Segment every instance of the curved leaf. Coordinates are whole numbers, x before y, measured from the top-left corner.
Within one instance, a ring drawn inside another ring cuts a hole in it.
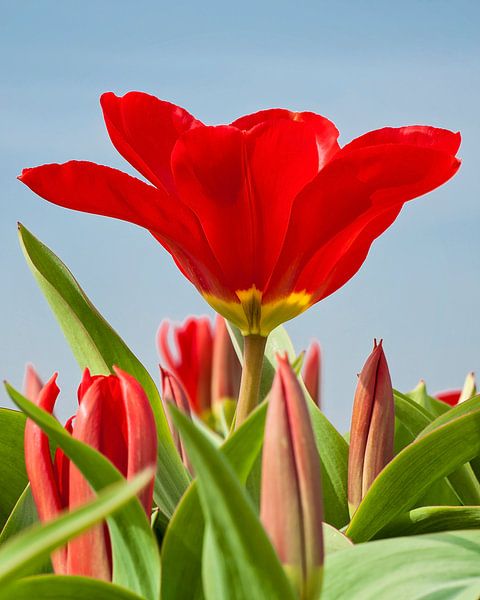
[[[93,501],[74,510],[63,514],[56,519],[43,525],[38,524],[21,534],[8,541],[0,550],[0,590],[7,583],[23,573],[30,572],[31,568],[45,560],[50,553],[117,510],[133,499],[140,490],[150,481],[153,474],[152,469],[147,469],[128,482],[122,480],[102,490]]]
[[[448,475],[480,452],[480,411],[476,411],[456,419],[438,428],[411,444],[396,456],[378,476],[363,499],[352,519],[346,533],[354,542],[367,541],[394,518],[410,509],[434,481]]]
[[[71,273],[55,254],[30,233],[25,227],[19,224],[19,238],[26,260],[58,321],[69,344],[81,368],[87,367],[95,374],[110,374],[114,365],[119,367],[137,379],[144,389],[150,401],[155,417],[158,435],[158,475],[155,482],[155,501],[164,513],[171,516],[181,496],[188,485],[189,478],[175,448],[162,406],[157,388],[147,371],[118,335],[92,304]]]

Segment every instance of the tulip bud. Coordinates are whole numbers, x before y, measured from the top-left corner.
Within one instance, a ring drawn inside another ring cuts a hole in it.
[[[458,402],[459,403],[464,402],[472,398],[477,394],[475,376],[473,372],[467,374]]]
[[[261,503],[260,517],[283,565],[302,599],[317,598],[321,587],[323,558],[321,467],[306,402],[297,378],[286,358],[278,357],[279,367],[271,389],[266,423],[262,462]]]
[[[38,396],[43,386],[43,383],[35,369],[32,364],[27,364],[25,371],[23,385],[22,389],[23,391],[23,395],[31,401],[36,402]]]
[[[191,317],[182,325],[173,327],[175,347],[175,353],[171,350],[169,342],[169,335],[172,324],[168,321],[162,322],[157,335],[157,342],[159,351],[165,364],[181,383],[185,391],[192,410],[200,416],[211,411],[211,386],[212,370],[213,336],[210,320],[205,317],[200,318]]]
[[[302,376],[306,387],[310,395],[319,408],[321,405],[321,356],[320,347],[317,342],[313,342],[308,350],[306,354],[304,366],[302,373]]]
[[[116,375],[92,377],[86,370],[79,391],[79,408],[75,417],[67,422],[66,429],[76,438],[100,451],[118,468],[125,477],[130,478],[145,468],[156,464],[157,454],[157,442],[155,421],[148,399],[136,379],[116,368]],[[82,505],[91,500],[93,493],[89,485],[75,465],[58,448],[52,463],[48,438],[33,421],[27,420],[25,431],[25,463],[40,520],[44,522],[53,519],[62,511]],[[107,580],[111,580],[111,551],[108,531],[105,525],[97,525],[73,540],[52,555],[53,566],[56,573],[88,576]],[[55,375],[44,387],[38,397],[37,405],[52,414],[59,391]],[[150,484],[138,496],[147,514],[151,512],[153,489],[153,478]]]
[[[162,400],[169,427],[178,453],[187,469],[193,474],[193,468],[184,447],[180,436],[172,420],[170,410],[167,408],[169,403],[174,405],[183,412],[190,417],[191,415],[190,406],[183,387],[176,377],[168,371],[160,367],[162,382]]]
[[[393,391],[389,372],[381,341],[378,345],[375,341],[373,350],[360,373],[354,400],[350,433],[350,444],[348,474],[348,498],[350,513],[354,513],[373,481],[384,467],[393,457],[394,427],[394,406]]]

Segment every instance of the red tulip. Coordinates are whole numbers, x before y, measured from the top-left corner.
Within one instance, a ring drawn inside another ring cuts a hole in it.
[[[321,466],[306,402],[297,378],[287,358],[278,357],[279,367],[269,397],[262,461],[261,502],[260,514],[261,520],[286,571],[299,591],[300,599],[317,598],[322,576],[323,555]]]
[[[43,387],[43,383],[40,377],[33,366],[34,365],[28,364],[25,370],[25,372],[22,390],[23,390],[23,395],[31,401],[36,402],[37,398],[41,391]]]
[[[313,342],[307,352],[303,369],[302,374],[303,379],[308,392],[319,408],[321,404],[321,353],[319,344],[317,342]]]
[[[79,390],[79,407],[76,415],[67,422],[66,428],[74,437],[101,451],[128,479],[157,461],[157,441],[154,417],[147,397],[138,382],[120,369],[116,369],[117,376],[91,376],[86,369]],[[25,431],[25,461],[32,492],[41,522],[48,521],[54,518],[62,511],[84,504],[92,498],[91,488],[78,470],[58,448],[52,463],[48,438],[33,421],[27,420]],[[83,575],[107,580],[111,579],[111,552],[108,531],[105,525],[98,525],[70,542],[67,546],[55,552],[51,558],[56,574]],[[44,387],[38,397],[36,404],[51,414],[59,393],[55,374]],[[138,495],[149,517],[152,505],[153,482]]]
[[[376,477],[393,457],[394,429],[395,417],[393,391],[388,367],[381,342],[377,345],[376,341],[373,350],[368,358],[360,374],[354,400],[350,433],[350,443],[348,473],[348,500],[351,513],[353,514]]]
[[[120,98],[109,92],[100,98],[108,131],[114,146],[150,184],[114,169],[92,163],[74,161],[25,169],[19,179],[43,198],[69,208],[126,220],[147,228],[171,255],[180,269],[214,309],[237,325],[244,334],[267,335],[275,326],[295,316],[344,285],[361,268],[373,241],[393,223],[405,202],[433,190],[453,176],[461,163],[455,156],[460,143],[460,134],[426,126],[381,129],[365,134],[340,149],[337,129],[329,120],[313,113],[271,109],[242,117],[229,125],[206,126],[182,108],[143,93],[131,92]]]
[[[173,326],[174,342],[174,349],[170,345],[169,336],[172,325],[168,320],[161,323],[157,338],[159,351],[166,365],[182,385],[186,393],[192,411],[201,416],[209,415],[215,403],[227,399],[237,399],[241,368],[223,319],[217,318],[214,328],[207,317],[190,317],[180,326]]]
[[[462,389],[441,391],[434,395],[436,398],[452,406],[454,406],[475,396],[477,392],[476,389],[475,376],[473,372],[472,372],[467,375],[464,383],[464,387]]]

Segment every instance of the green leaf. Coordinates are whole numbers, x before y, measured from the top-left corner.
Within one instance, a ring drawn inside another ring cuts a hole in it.
[[[28,482],[24,461],[24,437],[25,417],[21,412],[0,407],[0,530],[2,529],[18,499]]]
[[[325,568],[325,576],[322,600],[377,600],[391,598],[414,600],[451,600],[461,598],[465,600],[476,600],[480,593],[480,531],[444,533],[379,541],[359,545],[347,550],[327,556]]]
[[[0,591],[0,600],[44,600],[143,600],[143,598],[117,585],[85,577],[71,576],[54,576],[29,577],[16,581]]]
[[[197,482],[194,481],[180,502],[167,528],[162,548],[162,600],[200,600],[204,597],[202,585],[202,552],[205,524],[198,494]],[[260,452],[262,446],[267,404],[263,403],[251,413],[245,422],[223,444],[220,451],[227,459],[241,482],[245,482]]]
[[[139,500],[134,498],[119,511],[107,518],[112,545],[114,582],[126,587],[150,600],[157,600],[159,591],[160,564],[156,540]],[[106,486],[125,480],[121,474],[108,459],[94,449],[71,436],[58,422],[55,418],[25,398],[6,383],[7,390],[12,400],[34,421],[80,470],[95,491],[98,492]]]
[[[332,526],[327,523],[323,523],[323,531],[324,549],[325,555],[345,550],[351,548],[353,545],[352,541],[348,538],[341,532]]]
[[[480,452],[480,410],[456,419],[438,428],[411,444],[396,456],[378,476],[368,491],[354,515],[346,533],[355,542],[366,541],[371,538],[394,518],[412,508],[417,501],[433,482],[448,475]]]
[[[19,225],[20,242],[28,264],[57,319],[69,344],[81,368],[89,368],[93,374],[111,374],[113,366],[118,366],[138,380],[149,398],[155,417],[158,435],[158,473],[155,483],[155,500],[157,504],[166,515],[171,516],[179,500],[189,483],[189,478],[175,448],[162,406],[157,388],[147,371],[122,340],[95,308],[70,272],[57,256],[37,239],[23,226]]]
[[[426,386],[424,381],[420,381],[416,388],[407,394],[413,401],[427,410],[431,414],[436,417],[450,410],[450,406],[447,404],[429,395],[427,392]]]
[[[196,473],[201,505],[214,542],[215,554],[213,580],[221,581],[221,585],[215,587],[224,590],[223,600],[270,600],[275,597],[284,600],[294,600],[293,591],[273,548],[255,512],[252,504],[229,463],[222,455],[196,428],[194,424],[174,407],[171,407],[172,417],[181,434]],[[210,589],[208,584],[204,586],[205,592]]]
[[[7,583],[23,573],[28,572],[33,565],[40,563],[54,550],[65,544],[69,540],[86,530],[120,508],[132,499],[148,482],[153,474],[151,469],[147,469],[129,482],[122,481],[102,490],[94,500],[43,525],[38,524],[7,542],[0,550],[0,589]]]
[[[378,538],[402,536],[465,529],[480,529],[480,506],[456,506],[452,507],[442,506],[430,506],[426,507],[417,508],[402,515],[392,521],[374,537]]]

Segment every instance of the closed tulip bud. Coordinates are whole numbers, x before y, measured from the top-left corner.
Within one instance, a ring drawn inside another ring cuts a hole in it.
[[[168,371],[160,367],[162,382],[162,400],[170,429],[177,451],[188,470],[193,474],[193,468],[184,447],[180,436],[172,420],[170,410],[168,410],[168,404],[172,404],[189,416],[191,416],[190,406],[185,392],[182,385],[174,375]]]
[[[322,583],[323,547],[322,522],[323,516],[320,462],[305,398],[295,374],[286,358],[278,358],[279,366],[269,397],[262,462],[261,503],[260,515],[261,520],[284,567],[302,599],[317,598]]]
[[[313,342],[308,350],[306,354],[302,375],[307,390],[314,401],[319,408],[321,405],[321,353],[319,344],[317,342]]]
[[[96,449],[107,457],[127,479],[148,467],[156,465],[157,455],[157,441],[155,421],[149,402],[142,388],[134,378],[116,368],[116,375],[92,377],[86,369],[79,390],[79,407],[75,416],[67,422],[66,428],[74,437]],[[73,463],[58,448],[52,462],[48,438],[33,421],[27,420],[25,431],[25,463],[39,517],[42,522],[54,519],[61,511],[70,510],[86,503],[92,499],[93,493],[88,483]],[[56,574],[78,575],[110,580],[112,576],[112,562],[110,541],[107,526],[97,525],[73,540],[52,555],[54,570]],[[51,414],[59,393],[55,374],[43,388],[35,403]],[[153,489],[153,478],[151,483],[140,492],[139,497],[147,515],[151,513]]]
[[[31,401],[36,402],[38,396],[43,387],[43,383],[40,377],[34,367],[29,363],[26,367],[24,377],[22,391],[23,389],[23,395]]]
[[[355,394],[350,433],[350,444],[348,474],[348,497],[350,512],[353,514],[376,477],[393,457],[394,427],[394,406],[393,391],[387,363],[381,341],[377,344],[375,340],[373,350],[366,362],[360,374]]]
[[[241,372],[241,365],[232,343],[225,321],[222,317],[217,316],[215,323],[214,334],[212,377],[212,399],[213,403],[237,399],[240,386]]]
[[[434,397],[452,406],[462,403],[474,397],[477,393],[475,375],[472,371],[467,375],[462,389],[447,390],[436,393]]]

